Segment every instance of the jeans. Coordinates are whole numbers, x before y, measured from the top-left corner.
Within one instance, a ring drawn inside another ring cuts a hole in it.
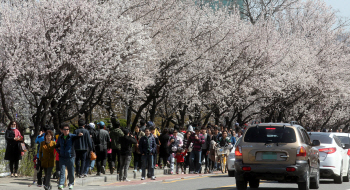
[[[153,155],[149,154],[144,154],[146,155],[142,155],[142,177],[145,177],[146,171],[145,171],[146,169],[146,165],[148,169],[148,173],[152,176],[154,176],[154,168],[153,159]]]
[[[84,174],[85,164],[87,156],[87,150],[76,150],[76,163],[75,161],[76,169],[76,174],[78,175],[82,175]]]
[[[84,172],[82,173],[87,174],[88,174],[89,169],[91,168],[91,164],[92,160],[91,162],[90,158],[87,158],[85,161],[84,167],[85,165]]]
[[[59,159],[61,160],[59,161],[60,167],[60,174],[59,185],[64,185],[65,179],[65,169],[67,168],[68,173],[69,185],[74,185],[74,165],[75,157],[67,158],[60,157]]]
[[[174,154],[170,154],[169,158],[168,159],[170,163],[170,168],[172,173],[174,169],[174,165],[175,159],[173,155]]]
[[[43,184],[47,187],[50,187],[50,181],[51,175],[53,168],[54,167],[47,167],[49,168],[44,168],[45,178],[45,184]]]
[[[199,172],[201,165],[201,155],[202,151],[201,150],[197,151],[193,150],[192,151],[190,155],[190,161],[191,167],[195,172]]]
[[[105,167],[106,166],[107,150],[106,148],[105,150],[97,152],[96,153],[97,157],[96,161],[97,169],[97,173],[100,174],[101,172],[101,167]]]
[[[127,178],[127,174],[128,170],[131,160],[131,156],[127,155],[122,155],[120,156],[120,160],[121,164],[120,162],[119,175],[119,180],[125,180]]]
[[[112,162],[114,168],[115,166],[118,170],[120,167],[120,150],[116,149],[112,149]]]
[[[10,160],[9,167],[10,165],[10,170],[11,174],[16,173],[17,173],[19,162],[19,160]]]
[[[133,153],[134,157],[134,170],[137,170],[138,166],[140,169],[142,167],[141,158],[141,154],[137,154],[136,152]]]

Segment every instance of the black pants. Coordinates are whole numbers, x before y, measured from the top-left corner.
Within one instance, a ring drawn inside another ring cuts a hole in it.
[[[184,162],[177,162],[176,167],[176,171],[177,175],[179,171],[178,171],[180,167],[181,171],[181,172],[185,172],[184,166]]]
[[[112,161],[113,167],[117,168],[119,169],[120,167],[120,150],[116,149],[112,149]],[[119,170],[117,171],[119,172]],[[116,166],[118,167],[115,167]]]
[[[45,181],[44,185],[47,187],[50,187],[51,183],[50,185],[50,180],[53,167],[48,167],[50,168],[43,168],[45,175]]]
[[[104,149],[104,150],[96,152],[97,160],[96,158],[97,173],[100,173],[101,171],[101,167],[105,167],[106,166],[107,150],[108,149]]]
[[[167,163],[169,156],[170,155],[164,155],[166,156],[161,155],[163,156],[159,156],[158,163],[159,167],[161,163],[162,160],[163,162],[163,167],[165,167]]]
[[[134,157],[134,170],[137,170],[137,168],[141,168],[142,167],[141,158],[142,155],[135,152],[133,153]]]
[[[190,166],[190,152],[186,154],[188,155],[185,156],[184,169],[184,173],[186,170],[186,168]]]
[[[87,156],[87,150],[76,150],[76,156],[75,160],[76,170],[76,174],[78,175],[82,175],[84,174],[84,170]]]
[[[18,170],[19,160],[10,160],[10,170],[11,174],[16,173],[17,173]]]
[[[208,150],[206,149],[202,149],[201,162],[203,163],[204,158],[205,160],[205,171],[208,169],[209,161],[207,153]]]
[[[38,185],[42,185],[43,184],[42,179],[43,168],[41,166],[41,162],[39,159],[37,162],[36,168],[38,172],[37,173],[37,181],[38,179],[37,183]]]

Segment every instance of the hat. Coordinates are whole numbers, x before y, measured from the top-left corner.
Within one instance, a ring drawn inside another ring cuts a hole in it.
[[[150,127],[154,126],[154,123],[152,121],[148,121],[147,124],[148,127]]]
[[[239,123],[235,123],[236,126],[239,126]]]
[[[102,121],[101,120],[98,124],[98,125],[103,126],[105,126],[105,123]]]
[[[81,118],[78,120],[78,126],[80,127],[85,125],[85,120]]]
[[[95,124],[93,123],[89,123],[89,125],[91,128],[95,128]]]

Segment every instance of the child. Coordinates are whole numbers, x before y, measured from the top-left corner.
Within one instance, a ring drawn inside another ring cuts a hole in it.
[[[179,167],[181,168],[182,174],[185,174],[184,165],[184,158],[186,155],[187,151],[183,150],[185,149],[179,148],[178,148],[175,156],[173,157],[177,159],[176,174],[180,174],[178,172]]]

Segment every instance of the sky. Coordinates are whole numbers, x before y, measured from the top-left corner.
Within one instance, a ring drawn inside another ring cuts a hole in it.
[[[337,15],[343,17],[348,17],[350,20],[350,0],[324,0],[327,4],[331,6],[337,11],[338,11]]]

